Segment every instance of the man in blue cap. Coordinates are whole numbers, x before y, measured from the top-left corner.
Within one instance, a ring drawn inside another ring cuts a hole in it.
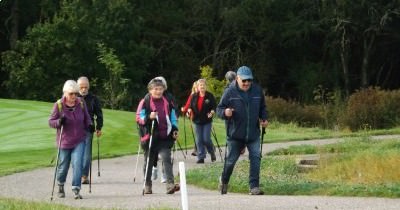
[[[263,191],[259,187],[260,161],[260,125],[266,128],[268,124],[266,106],[264,96],[261,87],[253,82],[253,75],[251,69],[246,66],[242,66],[237,71],[236,81],[231,83],[228,88],[224,91],[223,95],[217,107],[217,115],[221,118],[225,120],[227,131],[227,153],[221,178],[219,187],[222,194],[226,194],[228,189],[228,183],[236,162],[240,156],[240,152],[243,147],[247,147],[249,152],[250,168],[249,184],[250,186],[250,195],[262,195]]]

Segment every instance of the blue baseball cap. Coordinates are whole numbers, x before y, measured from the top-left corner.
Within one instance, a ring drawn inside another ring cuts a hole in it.
[[[239,78],[243,80],[251,79],[252,81],[253,77],[252,72],[250,68],[246,66],[240,66],[242,67],[238,68],[237,72],[237,76],[241,77]]]

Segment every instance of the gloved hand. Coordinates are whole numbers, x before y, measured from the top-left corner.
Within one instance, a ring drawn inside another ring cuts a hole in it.
[[[66,117],[63,115],[62,115],[59,120],[60,124],[60,126],[64,125],[66,121]]]

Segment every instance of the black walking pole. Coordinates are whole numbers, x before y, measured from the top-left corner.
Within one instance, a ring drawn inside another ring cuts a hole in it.
[[[192,137],[194,142],[194,146],[197,152],[197,147],[195,139],[195,137],[193,127],[191,122],[190,124],[192,135]]]
[[[53,180],[52,192],[51,195],[51,201],[53,200],[54,190],[56,179],[57,172],[57,168],[59,163],[59,159],[61,146],[62,136],[63,128],[63,124],[60,129],[59,141],[57,155],[56,163],[55,168]]]
[[[99,136],[97,136],[97,153],[98,167],[98,177],[100,177],[100,149],[99,140]]]
[[[220,147],[219,142],[218,142],[216,133],[214,127],[212,127],[212,132],[211,132],[215,139],[219,152],[221,160],[221,162],[223,162],[222,153],[222,151]]]
[[[225,149],[224,160],[223,170],[220,182],[221,182],[222,186],[223,184],[222,182],[223,176],[225,176],[226,164],[228,145],[228,139],[226,139]],[[227,122],[226,128],[227,126],[227,138],[228,136],[229,128],[230,120],[231,122],[230,116],[226,122]],[[227,193],[223,187],[221,187],[221,193],[222,195]]]
[[[186,119],[185,121],[186,118],[184,112],[183,114],[184,128],[184,136],[185,148],[186,156],[187,154],[187,144],[186,129]]]
[[[261,137],[260,150],[260,160],[262,157],[262,153],[264,138],[264,136],[266,132],[266,128],[264,127],[262,127]]]
[[[185,160],[186,158],[186,157],[185,153],[184,153],[182,148],[179,142],[179,141],[176,140],[175,142],[177,143],[180,150],[181,150],[184,157]],[[174,146],[175,148],[175,145]]]
[[[154,122],[156,120],[152,120],[151,129],[151,133],[149,142],[149,146],[147,156],[146,166],[145,170],[143,186],[142,195],[144,195],[145,189],[145,187],[147,175],[149,168],[149,162],[151,151],[152,142],[153,138]]]
[[[89,170],[89,193],[91,193],[92,176],[92,148],[93,136],[90,140],[90,155]]]

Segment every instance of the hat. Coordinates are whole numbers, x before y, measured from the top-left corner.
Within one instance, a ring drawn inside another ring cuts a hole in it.
[[[237,71],[237,76],[239,76],[241,80],[253,79],[253,77],[252,72],[250,68],[246,66],[244,66],[240,67]]]
[[[154,78],[156,80],[161,80],[165,87],[166,90],[168,88],[166,80],[163,76],[159,76]]]
[[[234,81],[236,77],[236,73],[233,71],[228,71],[225,75],[225,79],[229,81],[230,82]]]
[[[67,80],[64,85],[63,88],[63,92],[66,93],[64,92],[71,93],[78,93],[79,91],[79,87],[77,83],[75,82],[77,81],[71,80]]]
[[[147,90],[150,90],[157,86],[160,86],[164,88],[164,90],[166,90],[166,86],[162,80],[160,79],[153,78],[148,84],[147,88],[149,89]]]

